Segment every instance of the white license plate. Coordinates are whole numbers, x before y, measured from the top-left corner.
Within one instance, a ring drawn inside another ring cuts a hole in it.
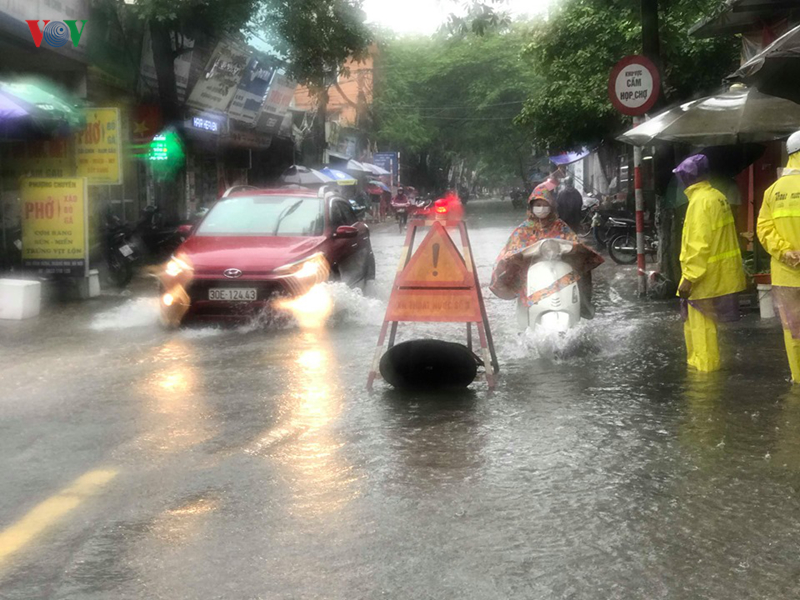
[[[119,249],[120,253],[125,257],[127,257],[134,253],[130,246],[126,244],[126,245],[121,246]]]
[[[254,288],[211,288],[209,291],[209,300],[216,301],[253,301],[257,300],[257,290]]]

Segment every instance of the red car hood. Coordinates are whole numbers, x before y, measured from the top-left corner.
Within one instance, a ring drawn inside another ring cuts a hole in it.
[[[225,269],[234,268],[241,270],[245,276],[249,274],[265,274],[281,266],[301,259],[315,252],[326,238],[322,237],[278,237],[192,236],[181,245],[176,254],[188,258],[197,274],[221,274]]]

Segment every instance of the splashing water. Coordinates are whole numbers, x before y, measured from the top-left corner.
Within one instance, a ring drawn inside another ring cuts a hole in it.
[[[341,282],[318,284],[307,294],[299,298],[281,300],[276,305],[277,309],[288,311],[292,316],[297,326],[304,328],[318,328],[330,323],[345,323],[357,325],[367,325],[382,321],[385,305],[380,301],[373,298],[366,297],[360,289],[352,288]]]
[[[235,329],[239,334],[266,329],[316,328],[340,324],[364,326],[382,322],[386,305],[380,300],[364,295],[360,289],[352,288],[341,282],[318,284],[307,294],[299,298],[282,299],[276,302],[275,308],[258,313]],[[159,323],[159,304],[157,298],[134,298],[121,305],[95,315],[90,325],[91,330],[105,331],[154,326]],[[181,329],[180,336],[188,339],[198,339],[218,335],[224,332],[224,328],[217,326],[192,327]]]
[[[132,328],[149,326],[159,323],[159,309],[158,298],[138,298],[130,300],[119,306],[94,316],[90,328],[96,331],[118,330]]]
[[[539,327],[527,330],[519,335],[519,348],[522,354],[536,358],[557,359],[566,359],[580,356],[597,351],[599,346],[597,338],[596,330],[589,321],[582,320],[577,326],[563,333]]]

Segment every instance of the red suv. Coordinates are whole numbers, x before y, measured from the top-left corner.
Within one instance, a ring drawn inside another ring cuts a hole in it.
[[[228,194],[217,202],[194,228],[167,265],[162,278],[162,318],[166,324],[176,324],[189,317],[238,317],[268,306],[276,297],[302,296],[316,284],[329,279],[340,280],[351,286],[362,285],[375,277],[375,264],[368,227],[359,219],[348,201],[336,193],[323,188],[318,192],[301,189],[260,189],[250,188]]]

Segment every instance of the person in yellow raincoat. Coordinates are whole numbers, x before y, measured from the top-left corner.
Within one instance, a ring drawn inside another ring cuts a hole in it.
[[[688,364],[699,371],[710,372],[720,369],[717,323],[734,321],[739,319],[738,293],[746,287],[743,264],[733,215],[724,195],[709,183],[709,163],[706,156],[699,154],[687,158],[673,171],[685,189],[689,202],[683,230],[680,258],[682,273],[678,294],[681,298]]]
[[[765,193],[757,224],[758,238],[771,256],[771,275],[774,299],[782,321],[786,350],[794,383],[800,383],[800,131],[791,135],[787,142],[788,163],[783,175]]]

